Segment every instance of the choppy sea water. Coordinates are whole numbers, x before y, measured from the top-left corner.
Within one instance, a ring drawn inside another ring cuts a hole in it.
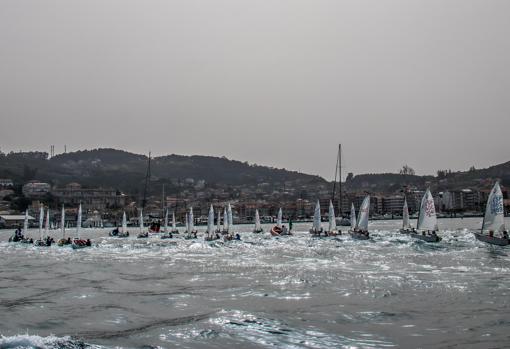
[[[510,346],[510,249],[487,245],[477,241],[468,230],[480,227],[481,218],[439,220],[443,241],[433,244],[414,240],[397,232],[401,221],[378,221],[370,223],[373,241],[354,241],[347,236],[317,239],[306,234],[309,224],[295,224],[295,236],[277,238],[249,233],[251,226],[240,226],[242,241],[209,244],[201,240],[161,240],[155,236],[143,241],[134,237],[123,239],[107,237],[108,230],[83,229],[82,237],[93,238],[93,247],[75,251],[68,247],[38,247],[6,243],[12,231],[0,231],[0,348],[30,347],[47,348],[150,348],[256,348],[271,347],[294,348],[421,348],[453,347],[466,348],[501,348]],[[32,230],[28,235],[37,237],[37,230]]]

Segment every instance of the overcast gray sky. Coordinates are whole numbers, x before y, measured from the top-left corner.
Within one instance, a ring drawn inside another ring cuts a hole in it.
[[[0,146],[2,151],[39,149],[46,150],[54,143],[57,152],[86,148],[115,147],[139,153],[223,155],[235,159],[333,177],[338,142],[343,143],[346,169],[355,173],[396,171],[406,162],[420,174],[433,173],[439,168],[465,169],[472,165],[483,167],[510,160],[510,1],[482,0],[319,1],[279,0],[129,1],[125,0],[49,1],[1,0],[0,5]]]

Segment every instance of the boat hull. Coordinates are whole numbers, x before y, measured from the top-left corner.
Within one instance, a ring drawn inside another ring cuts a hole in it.
[[[350,231],[349,232],[351,238],[358,240],[369,240],[370,238],[369,234],[364,234],[360,232]]]
[[[398,231],[402,234],[411,234],[413,231],[410,229],[401,229]]]
[[[510,244],[510,243],[509,239],[496,237],[491,237],[487,235],[475,232],[474,233],[474,234],[477,240],[487,243],[500,246],[506,246]]]
[[[255,229],[254,228],[253,233],[257,234],[262,233],[265,231],[262,229]]]
[[[441,237],[440,237],[436,235],[425,235],[414,233],[410,233],[410,236],[417,239],[428,242],[439,242],[442,240]]]

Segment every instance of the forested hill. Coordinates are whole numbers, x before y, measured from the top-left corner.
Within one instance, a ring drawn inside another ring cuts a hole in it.
[[[24,152],[4,154],[0,152],[0,178],[11,178],[19,185],[35,179],[61,186],[75,181],[87,187],[104,187],[118,189],[129,194],[135,194],[142,190],[147,168],[147,156],[114,149],[96,149],[60,154],[48,160],[48,154],[43,152]],[[151,163],[151,182],[157,184],[151,187],[153,194],[161,190],[161,184],[165,184],[170,192],[176,187],[175,182],[189,179],[206,181],[208,187],[217,185],[228,186],[244,186],[253,188],[263,183],[268,183],[276,190],[283,188],[294,188],[296,194],[305,187],[311,194],[320,188],[329,188],[329,184],[321,177],[302,173],[252,164],[228,159],[224,157],[168,155],[152,158]],[[448,170],[440,171],[434,176],[419,176],[411,173],[403,174],[392,173],[349,175],[345,183],[344,190],[357,192],[361,191],[391,193],[400,190],[407,185],[420,188],[430,186],[433,190],[456,189],[475,187],[487,187],[498,178],[504,186],[510,186],[510,161],[487,168],[453,172]]]
[[[148,157],[144,155],[135,154],[120,150],[112,149],[95,149],[61,154],[48,159],[47,153],[37,152],[29,152],[0,154],[0,178],[10,178],[19,184],[34,179],[45,181],[59,185],[64,185],[71,182],[77,182],[83,185],[93,187],[106,187],[117,188],[128,193],[137,192],[143,185],[147,169]],[[261,183],[290,182],[309,184],[323,184],[327,182],[321,177],[288,170],[250,164],[240,161],[230,160],[224,157],[168,155],[151,159],[151,181],[160,182],[172,181],[188,179],[203,180],[209,184],[238,185],[256,185]]]

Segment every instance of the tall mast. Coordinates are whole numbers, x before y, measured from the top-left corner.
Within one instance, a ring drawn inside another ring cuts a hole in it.
[[[339,144],[338,156],[339,176],[339,203],[338,207],[340,218],[344,217],[343,216],[342,203],[342,171],[341,152],[341,144]]]
[[[151,175],[150,168],[151,157],[151,153],[149,152],[148,160],[148,164],[145,181],[144,194],[142,204],[142,209],[144,209],[146,204],[147,193],[148,187],[148,183]]]

